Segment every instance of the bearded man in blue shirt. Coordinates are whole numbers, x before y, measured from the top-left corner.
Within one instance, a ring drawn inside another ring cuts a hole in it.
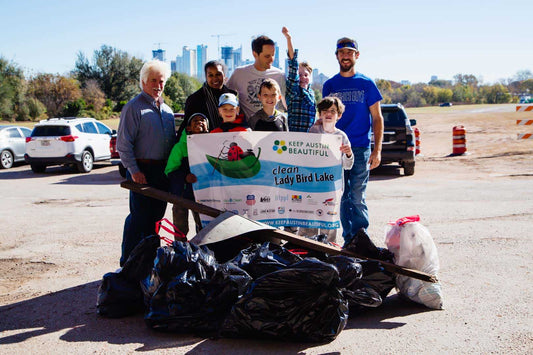
[[[355,64],[359,56],[358,44],[354,39],[343,37],[337,41],[336,55],[340,68],[340,73],[326,81],[323,86],[323,97],[338,96],[345,106],[345,112],[335,126],[346,133],[350,141],[354,157],[354,163],[352,169],[345,172],[345,188],[341,203],[341,222],[346,246],[360,228],[368,229],[369,223],[368,208],[366,204],[366,188],[369,177],[369,171],[379,166],[381,159],[381,154],[383,134],[383,117],[381,112],[380,103],[382,97],[376,85],[371,79],[356,71]],[[374,149],[370,152],[370,140],[372,131],[374,135]]]

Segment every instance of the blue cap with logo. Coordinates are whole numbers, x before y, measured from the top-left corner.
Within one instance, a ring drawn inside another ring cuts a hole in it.
[[[237,97],[234,94],[230,93],[225,93],[220,96],[218,105],[219,107],[226,104],[229,104],[236,107],[239,106]]]

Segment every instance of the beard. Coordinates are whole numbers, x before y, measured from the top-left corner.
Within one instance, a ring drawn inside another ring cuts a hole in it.
[[[347,72],[351,70],[352,70],[355,65],[356,64],[352,61],[348,62],[350,63],[343,62],[339,62],[340,67],[340,71],[343,72]]]

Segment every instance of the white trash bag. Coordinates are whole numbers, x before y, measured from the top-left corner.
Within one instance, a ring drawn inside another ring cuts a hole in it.
[[[394,254],[394,263],[400,266],[424,272],[433,275],[437,275],[439,268],[439,260],[435,244],[427,228],[419,223],[420,217],[417,215],[398,219],[395,223],[388,226],[385,242],[389,251]],[[399,292],[413,301],[424,305],[433,309],[443,309],[443,298],[441,286],[438,282],[434,283],[424,281],[401,275],[396,275],[396,285]]]

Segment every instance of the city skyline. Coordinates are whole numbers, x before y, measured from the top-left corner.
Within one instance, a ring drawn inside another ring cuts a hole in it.
[[[334,55],[336,39],[345,36],[353,37],[358,41],[361,53],[355,69],[370,77],[397,81],[428,82],[433,75],[449,81],[457,74],[473,74],[486,84],[513,77],[520,70],[533,70],[533,38],[529,35],[530,21],[527,13],[530,3],[523,0],[473,0],[468,2],[453,0],[441,4],[418,0],[409,0],[403,3],[381,0],[370,2],[355,1],[341,6],[311,0],[288,2],[273,0],[265,4],[253,4],[240,0],[229,0],[222,9],[208,2],[161,1],[153,8],[144,2],[119,0],[113,2],[98,0],[73,2],[66,6],[62,0],[39,1],[21,0],[17,3],[4,0],[0,0],[0,7],[4,15],[0,24],[0,32],[5,34],[0,42],[0,56],[24,69],[27,76],[42,72],[64,74],[73,70],[79,51],[89,57],[103,45],[111,46],[143,60],[148,60],[159,46],[165,49],[167,60],[176,57],[183,46],[205,44],[209,49],[208,59],[217,58],[218,47],[242,48],[241,59],[252,59],[250,44],[252,38],[264,33],[278,43],[280,65],[285,62],[286,44],[280,28],[287,25],[292,35],[295,48],[299,48],[299,59],[307,61],[327,76],[338,73],[338,64]],[[156,17],[150,15],[152,9]]]
[[[232,47],[226,46],[217,49],[217,54],[222,57],[219,58],[206,55],[209,53],[208,46],[203,44],[198,44],[196,47],[196,62],[191,66],[183,66],[183,58],[188,56],[189,60],[194,56],[190,54],[195,51],[189,46],[183,46],[181,56],[178,54],[174,60],[166,58],[166,50],[158,46],[158,50],[152,50],[152,59],[157,59],[165,62],[170,65],[172,73],[176,72],[183,73],[203,81],[205,80],[204,66],[208,61],[217,60],[224,64],[226,68],[226,77],[229,78],[236,67],[252,64],[254,60],[248,59],[242,59],[242,46],[236,49]],[[313,68],[311,83],[316,83],[321,86],[329,77],[320,72],[318,68]],[[273,66],[283,70],[288,76],[288,58],[284,62],[284,67],[281,67],[279,57],[279,47],[276,42],[276,54]]]
[[[224,64],[226,71],[226,76],[230,77],[235,68],[253,63],[254,61],[248,58],[242,59],[242,45],[238,48],[227,46],[223,46],[217,49],[218,57],[208,56],[209,51],[207,45],[203,44],[198,44],[195,49],[190,49],[194,47],[184,46],[183,45],[181,55],[176,55],[174,60],[166,58],[166,50],[160,47],[156,50],[152,50],[152,59],[157,59],[165,62],[170,65],[172,73],[177,72],[186,74],[205,81],[204,65],[209,61],[217,60]],[[279,58],[279,46],[275,43],[276,54],[272,66],[282,69]],[[197,58],[194,60],[194,55]]]

